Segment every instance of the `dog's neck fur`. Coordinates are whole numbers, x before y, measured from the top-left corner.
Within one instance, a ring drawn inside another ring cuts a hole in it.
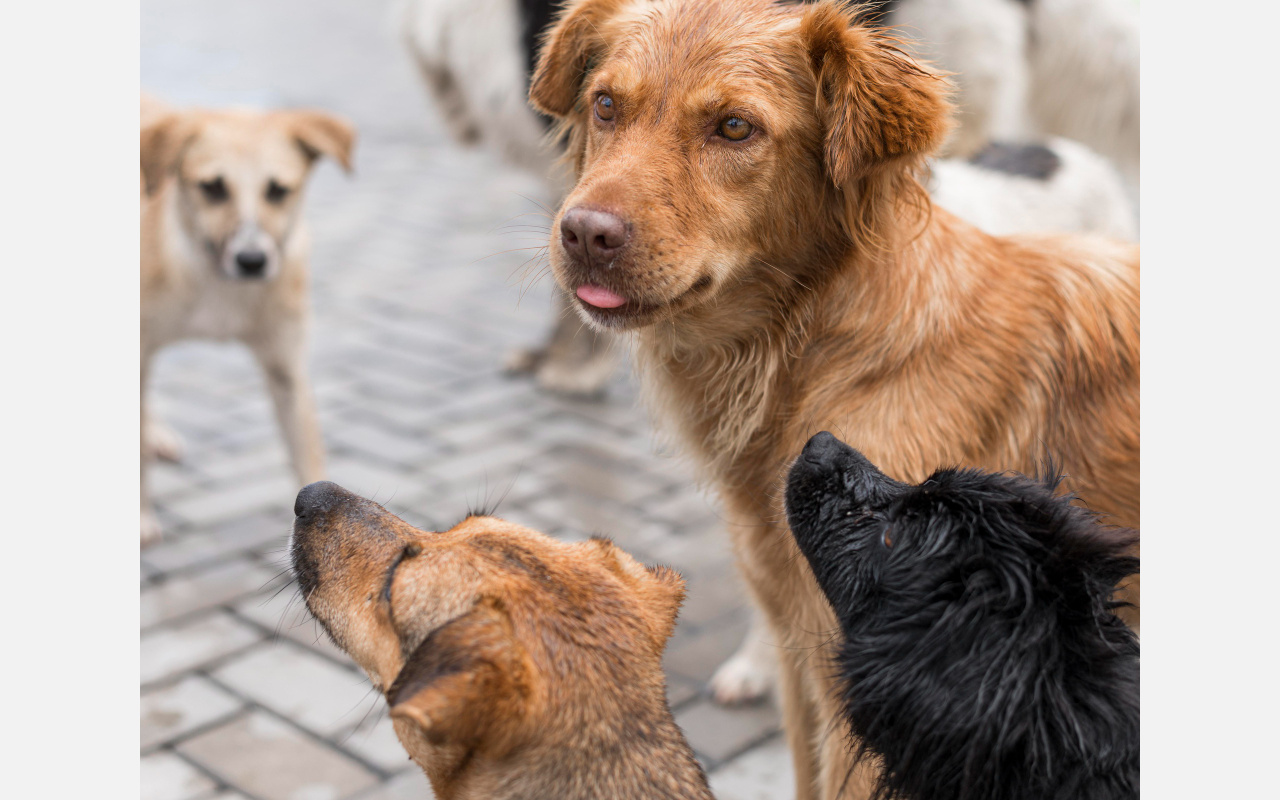
[[[962,271],[963,260],[947,257],[936,243],[941,227],[967,227],[937,207],[916,237],[888,247],[848,246],[834,252],[809,252],[787,264],[773,259],[708,303],[639,331],[636,336],[641,365],[649,375],[650,404],[683,440],[699,442],[706,476],[723,486],[758,485],[772,480],[777,467],[766,458],[782,431],[765,427],[799,388],[793,364],[815,338],[829,332],[811,329],[823,305],[838,304],[844,308],[842,334],[862,343],[868,358],[846,365],[851,386],[870,370],[905,361],[934,332],[948,329],[940,315],[957,318],[973,283]],[[938,298],[938,302],[918,302],[919,295]]]
[[[568,800],[594,800],[607,797],[622,800],[713,800],[705,775],[668,707],[661,677],[618,689],[629,693],[625,700],[602,690],[600,686],[583,687],[547,702],[548,715],[536,741],[497,756],[453,746],[432,747],[414,727],[397,725],[397,732],[410,752],[428,755],[413,759],[425,770],[438,800],[521,800],[532,797]]]

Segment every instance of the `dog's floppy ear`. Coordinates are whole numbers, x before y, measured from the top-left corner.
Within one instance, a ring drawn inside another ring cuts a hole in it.
[[[856,23],[857,9],[828,0],[809,7],[801,20],[800,35],[807,48],[818,89],[816,101],[825,127],[824,153],[829,175],[837,187],[845,185],[887,163],[906,158],[926,156],[942,144],[950,125],[947,83],[940,77],[930,73],[899,49],[896,41],[882,29]]]
[[[601,31],[606,21],[616,13],[628,0],[579,0],[566,4],[557,19],[545,35],[530,85],[529,98],[535,108],[549,115],[563,117],[571,113],[576,105],[583,81],[593,62],[604,51],[605,41]]]
[[[644,618],[648,620],[656,650],[660,653],[674,631],[679,608],[685,596],[686,587],[684,579],[676,571],[664,566],[644,566],[605,537],[593,537],[581,546],[594,550],[597,557],[636,594],[645,612]]]
[[[497,601],[482,601],[468,612],[435,630],[415,649],[386,693],[393,720],[411,723],[431,742],[472,746],[496,730],[515,731],[514,722],[523,716],[532,676],[525,653],[512,634],[511,621]]]
[[[176,170],[181,160],[182,153],[199,132],[198,123],[188,115],[180,113],[164,113],[152,118],[140,131],[140,147],[141,169],[145,189],[149,195],[154,193],[163,181],[165,177]]]
[[[354,127],[344,119],[321,111],[305,110],[283,112],[290,130],[308,157],[314,159],[323,154],[335,159],[348,174],[352,169],[352,156],[356,135]]]

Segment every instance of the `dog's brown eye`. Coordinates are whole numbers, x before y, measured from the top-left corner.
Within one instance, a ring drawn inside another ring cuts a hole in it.
[[[614,102],[608,95],[602,94],[597,97],[595,104],[595,112],[598,118],[605,121],[612,120],[615,114]]]
[[[268,201],[274,203],[281,203],[287,198],[291,191],[289,187],[284,186],[273,179],[268,184],[265,196]]]
[[[228,195],[228,191],[225,183],[220,176],[213,179],[199,182],[199,187],[206,200],[213,203],[221,202],[227,199]]]
[[[729,117],[720,123],[718,129],[718,133],[725,138],[734,141],[741,141],[750,136],[754,129],[752,125],[745,120],[737,117]]]
[[[882,537],[883,543],[886,548],[891,548],[893,544],[890,534],[890,530],[886,529]]]

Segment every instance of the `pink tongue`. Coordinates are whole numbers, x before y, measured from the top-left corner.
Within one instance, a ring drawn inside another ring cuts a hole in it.
[[[576,293],[578,298],[589,305],[600,308],[618,308],[627,302],[625,298],[601,286],[590,284],[584,284],[577,289]]]

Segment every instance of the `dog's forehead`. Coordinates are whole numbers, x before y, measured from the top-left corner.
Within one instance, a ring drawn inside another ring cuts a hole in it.
[[[601,65],[601,77],[630,91],[660,98],[683,97],[692,102],[731,98],[717,97],[729,93],[753,93],[765,97],[778,92],[780,74],[791,72],[794,67],[788,32],[796,30],[798,17],[768,3],[692,2],[677,0],[671,2],[638,5],[617,18],[610,52]]]
[[[239,176],[248,179],[261,175],[269,175],[281,180],[294,180],[306,173],[309,162],[293,133],[268,115],[249,112],[229,112],[209,116],[200,127],[198,133],[187,149],[183,161],[185,170],[193,175],[221,175],[227,178]]]

